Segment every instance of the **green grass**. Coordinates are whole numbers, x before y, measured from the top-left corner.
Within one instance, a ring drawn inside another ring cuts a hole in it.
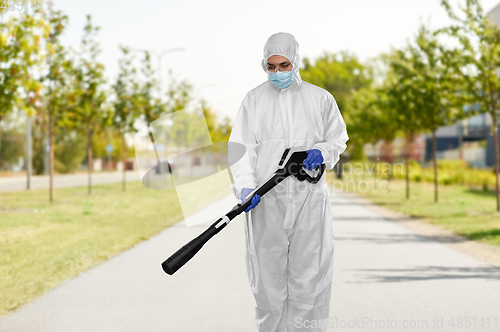
[[[393,210],[401,212],[416,218],[426,218],[430,223],[439,225],[458,234],[474,240],[494,245],[500,246],[500,214],[496,213],[496,198],[494,191],[475,190],[463,185],[438,185],[438,202],[434,203],[434,187],[432,183],[422,182],[410,182],[410,200],[406,199],[405,180],[391,179],[389,192],[386,178],[376,177],[372,175],[367,176],[363,179],[370,183],[370,189],[362,182],[363,177],[353,174],[344,174],[342,182],[344,190],[346,180],[356,180],[356,185],[352,184],[348,185],[348,191],[360,194],[377,204]],[[333,178],[333,174],[328,174],[330,183],[340,180]],[[340,190],[340,183],[336,183],[336,190]],[[372,185],[372,180],[376,181]]]
[[[0,193],[0,315],[5,314],[67,280],[154,235],[182,219],[182,211],[174,190],[161,190],[147,189],[138,182],[129,182],[125,193],[121,191],[121,183],[94,186],[92,195],[88,195],[86,187],[55,190],[55,204],[48,203],[48,190],[39,190],[27,192]],[[198,193],[194,193],[198,198],[198,209],[221,197],[222,191],[215,191],[210,197],[200,197]]]

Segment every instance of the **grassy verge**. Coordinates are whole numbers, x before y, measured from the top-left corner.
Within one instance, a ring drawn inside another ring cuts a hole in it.
[[[56,189],[55,204],[49,204],[47,190],[39,190],[28,192],[0,193],[0,315],[5,314],[67,280],[148,238],[182,219],[182,212],[175,190],[155,190],[147,189],[138,182],[128,182],[125,194],[121,190],[121,183],[93,186],[93,195],[88,195],[86,187],[78,188]],[[200,197],[198,192],[192,192],[198,199],[198,209],[225,195],[227,191],[218,190],[211,193],[210,197]]]
[[[434,188],[432,183],[422,182],[410,182],[410,199],[406,199],[405,180],[392,179],[389,187],[386,178],[378,177],[371,175],[363,177],[359,175],[345,173],[342,180],[337,179],[330,172],[327,179],[330,185],[335,184],[335,191],[345,190],[357,193],[384,207],[401,212],[416,218],[426,218],[433,224],[439,225],[467,238],[493,245],[500,246],[500,214],[496,213],[496,200],[494,191],[486,191],[473,189],[462,185],[440,185],[438,189],[438,202],[434,203]],[[346,182],[353,181],[346,188]]]

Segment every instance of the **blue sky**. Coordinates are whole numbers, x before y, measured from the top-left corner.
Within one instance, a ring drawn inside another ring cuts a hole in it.
[[[55,8],[63,10],[71,19],[63,42],[78,48],[83,31],[86,14],[91,14],[95,24],[102,28],[98,36],[102,50],[100,61],[105,64],[108,78],[112,81],[117,76],[119,52],[118,45],[126,45],[139,49],[149,49],[158,52],[171,48],[182,47],[185,51],[166,54],[162,62],[164,87],[170,78],[167,72],[170,68],[176,77],[191,82],[197,95],[206,99],[220,114],[234,117],[244,96],[248,91],[266,80],[266,75],[260,66],[263,44],[272,33],[283,31],[292,33],[299,42],[301,57],[315,58],[326,52],[336,52],[347,50],[354,53],[363,61],[389,50],[391,46],[400,47],[416,33],[420,20],[430,21],[432,27],[436,28],[449,24],[450,20],[438,0],[421,0],[283,1],[161,1],[143,0],[139,1],[55,0],[53,4]],[[500,0],[482,0],[482,7],[487,12],[496,6]]]

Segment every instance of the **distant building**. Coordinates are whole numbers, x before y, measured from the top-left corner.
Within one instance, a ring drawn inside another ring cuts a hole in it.
[[[491,118],[489,114],[483,113],[459,121],[453,125],[438,128],[436,132],[436,144],[438,159],[463,159],[473,166],[480,168],[494,165],[489,163],[488,155],[493,153],[492,139],[490,143],[488,139],[490,135]],[[424,162],[432,160],[432,154],[433,150],[432,143],[432,134],[425,134],[425,153]],[[463,150],[461,157],[459,150],[462,145],[463,148],[470,147],[467,151]],[[486,148],[477,143],[487,143]],[[444,152],[449,150],[449,154]]]

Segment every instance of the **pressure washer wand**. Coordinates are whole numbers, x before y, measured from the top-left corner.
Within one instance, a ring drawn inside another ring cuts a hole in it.
[[[300,148],[286,149],[275,173],[262,185],[252,192],[245,202],[236,204],[225,216],[220,218],[201,234],[182,247],[162,263],[162,268],[167,274],[172,275],[191,259],[211,238],[222,230],[232,220],[237,216],[246,210],[251,203],[251,199],[255,195],[263,196],[290,175],[294,175],[301,181],[306,180],[312,183],[317,183],[321,177],[325,168],[324,164],[318,166],[319,170],[317,175],[313,177],[306,173],[302,167],[303,162],[307,157],[307,152]]]

